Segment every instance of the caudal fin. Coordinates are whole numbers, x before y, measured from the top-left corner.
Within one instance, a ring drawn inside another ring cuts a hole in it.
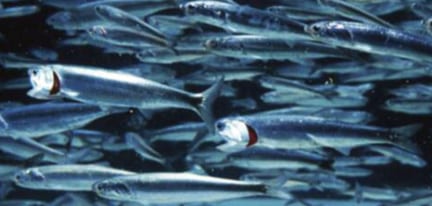
[[[396,145],[402,148],[417,154],[419,153],[419,151],[418,147],[412,139],[413,136],[422,128],[422,124],[409,124],[411,125],[406,125],[401,127],[393,128],[390,129],[392,135],[390,138]]]
[[[214,102],[219,95],[220,92],[223,85],[223,78],[221,78],[209,88],[205,91],[199,95],[201,99],[201,100],[197,106],[196,104],[196,108],[199,115],[204,121],[206,124],[208,128],[211,133],[214,133],[214,122],[213,111],[212,107]]]

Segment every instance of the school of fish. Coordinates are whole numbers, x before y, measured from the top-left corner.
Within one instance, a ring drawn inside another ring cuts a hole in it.
[[[432,205],[432,58],[432,0],[270,0],[266,1],[220,0],[0,0],[0,205],[45,205],[54,206],[77,205],[121,206],[146,205],[259,205],[309,206],[330,205],[423,206]]]

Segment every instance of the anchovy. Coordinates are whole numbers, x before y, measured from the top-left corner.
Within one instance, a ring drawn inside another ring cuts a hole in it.
[[[19,187],[43,190],[77,191],[91,191],[94,183],[102,180],[118,176],[132,175],[136,173],[123,170],[117,169],[96,165],[50,165],[48,166],[41,166],[25,169],[16,173],[14,177],[14,181]]]
[[[172,43],[161,38],[141,32],[136,31],[129,28],[115,27],[95,26],[87,30],[90,37],[95,40],[109,44],[114,46],[125,47],[139,48],[156,46],[161,47],[172,47]]]
[[[217,134],[228,142],[218,147],[221,149],[231,150],[229,149],[240,150],[255,145],[273,148],[296,149],[316,148],[325,146],[334,148],[351,147],[374,144],[390,144],[411,147],[409,138],[419,129],[420,125],[409,125],[404,127],[391,129],[371,126],[360,125],[328,120],[323,118],[307,116],[294,116],[277,115],[257,116],[252,115],[246,116],[220,119],[216,122],[215,127]]]
[[[227,155],[226,160],[228,165],[235,166],[251,170],[289,169],[294,170],[307,169],[311,170],[324,169],[331,169],[332,161],[327,159],[323,157],[316,157],[316,155],[310,155],[302,151],[292,150],[279,150],[271,149],[263,147],[252,147],[241,151],[233,153]]]
[[[182,5],[182,8],[186,14],[195,20],[203,23],[212,25],[234,32],[258,35],[265,34],[269,37],[291,39],[310,39],[304,31],[304,24],[269,12],[249,7],[215,1],[193,1]]]
[[[0,111],[0,136],[8,136],[16,138],[27,137],[37,137],[62,132],[83,126],[97,119],[111,114],[116,111],[106,108],[102,108],[98,106],[81,103],[61,103],[47,102],[49,103],[34,104],[11,108]]]
[[[397,147],[390,147],[384,146],[374,145],[367,148],[370,150],[380,154],[385,155],[385,156],[393,159],[401,163],[402,164],[408,165],[421,168],[421,167],[425,167],[428,163],[424,160],[417,154],[407,151]]]
[[[262,183],[256,183],[206,176],[198,175],[190,173],[147,173],[131,176],[117,177],[100,181],[93,185],[93,190],[98,196],[112,200],[129,201],[138,202],[144,204],[174,204],[200,202],[212,202],[244,197],[263,195],[279,196],[290,199],[292,197],[288,194],[283,194]]]
[[[399,57],[410,59],[419,62],[431,62],[432,46],[432,42],[428,36],[417,35],[398,30],[383,27],[379,26],[361,23],[344,21],[325,21],[323,22],[313,23],[306,28],[306,31],[319,40],[335,46],[357,50],[380,55]]]
[[[207,50],[217,55],[238,58],[251,58],[263,60],[290,60],[296,62],[302,59],[306,59],[330,57],[346,58],[345,54],[335,48],[313,42],[297,41],[290,41],[283,39],[270,38],[263,36],[241,35],[234,36],[229,36],[207,40],[204,44]]]
[[[170,49],[166,48],[149,48],[138,51],[135,55],[140,61],[148,63],[167,64],[177,63],[182,62],[188,62],[200,59],[208,55],[208,51],[203,49],[195,48],[191,48],[175,47]]]
[[[137,0],[104,0],[102,1],[96,1],[83,4],[76,8],[71,10],[62,11],[55,13],[46,19],[46,23],[51,26],[57,29],[66,30],[85,30],[97,25],[111,26],[112,23],[103,21],[99,18],[95,12],[94,8],[99,5],[108,5],[119,8],[139,17],[144,17],[162,10],[176,8],[175,2],[171,1],[159,1]]]
[[[129,132],[125,134],[125,140],[126,144],[130,146],[135,152],[139,154],[142,159],[147,160],[153,161],[159,163],[163,165],[167,164],[167,163],[163,158],[161,154],[149,146],[142,138],[142,137],[137,134],[132,132]]]
[[[379,17],[351,4],[350,3],[339,0],[318,0],[319,4],[320,4],[329,8],[331,8],[341,15],[341,16],[346,17],[353,20],[360,20],[366,23],[369,23],[378,25],[391,28],[394,28],[394,26]]]
[[[106,21],[112,22],[122,27],[124,27],[136,30],[159,38],[162,39],[167,38],[162,33],[152,26],[141,20],[140,18],[120,9],[107,5],[100,5],[95,7],[95,11],[97,15]]]
[[[212,116],[212,105],[219,93],[222,85],[222,79],[218,81],[208,89],[202,93],[196,94],[174,88],[146,79],[125,73],[93,68],[87,68],[76,66],[54,65],[45,65],[29,71],[30,79],[34,88],[28,92],[28,95],[37,98],[53,98],[62,96],[87,103],[106,106],[129,107],[133,107],[145,109],[181,108],[191,110],[199,114],[204,121],[212,128],[213,117]]]
[[[39,12],[40,8],[38,6],[34,5],[31,5],[27,6],[19,6],[3,8],[0,8],[0,19],[7,18],[19,17],[24,16],[31,15],[36,13]]]

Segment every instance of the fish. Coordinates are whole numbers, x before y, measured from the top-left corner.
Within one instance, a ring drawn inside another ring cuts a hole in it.
[[[45,103],[33,104],[10,108],[6,108],[0,112],[0,136],[7,136],[15,138],[38,137],[46,135],[58,133],[82,127],[95,120],[115,113],[122,112],[122,110],[111,109],[106,107],[105,108],[95,105],[91,105],[83,103],[69,102],[47,102]]]
[[[148,63],[163,64],[170,64],[184,62],[188,62],[202,59],[203,58],[208,55],[207,51],[203,49],[194,48],[174,47],[170,48],[156,47],[149,47],[151,48],[142,49],[135,53],[135,57],[142,62]]]
[[[312,23],[304,29],[312,36],[318,40],[331,45],[380,55],[405,58],[418,62],[423,62],[430,63],[430,55],[432,52],[432,42],[429,37],[405,32],[400,30],[387,28],[385,27],[362,23],[346,21],[321,21],[323,22]]]
[[[243,168],[250,170],[275,170],[280,169],[299,170],[303,169],[310,170],[317,170],[321,169],[326,170],[332,170],[333,161],[324,157],[315,155],[310,155],[302,151],[292,150],[281,150],[271,149],[263,147],[251,147],[244,150],[237,152],[228,154],[225,161],[227,165],[235,166]]]
[[[383,109],[399,113],[402,113],[414,115],[430,115],[432,112],[432,99],[430,98],[407,99],[396,98],[391,98],[386,100],[382,106]]]
[[[355,147],[373,144],[387,144],[410,148],[416,150],[415,146],[410,139],[422,126],[417,124],[404,126],[400,128],[385,128],[372,126],[360,125],[328,120],[323,118],[308,116],[293,115],[289,116],[281,115],[277,115],[257,116],[252,115],[248,116],[230,117],[219,119],[215,124],[215,132],[224,139],[226,143],[217,147],[222,150],[242,150],[252,146],[261,146],[273,148],[296,149],[318,148],[323,146],[337,149],[344,147]]]
[[[378,25],[391,28],[395,27],[388,22],[382,19],[377,16],[366,11],[361,8],[357,7],[354,5],[344,1],[338,0],[318,0],[319,4],[325,7],[330,8],[340,15],[347,18],[358,21],[359,20],[364,22]]]
[[[129,28],[115,27],[95,26],[87,30],[90,37],[97,41],[103,42],[110,45],[122,47],[130,47],[135,48],[152,47],[156,46],[159,47],[172,47],[172,43],[161,38],[141,32],[136,31]]]
[[[169,164],[162,156],[161,154],[152,148],[144,141],[140,135],[132,132],[129,132],[125,134],[125,140],[126,144],[130,146],[143,160],[148,160],[152,161],[165,165]]]
[[[289,41],[285,39],[270,38],[265,36],[247,35],[235,35],[233,36],[229,36],[207,40],[204,44],[207,50],[217,55],[238,58],[251,58],[263,60],[289,60],[295,62],[301,62],[302,59],[307,59],[331,57],[346,58],[346,55],[339,50],[319,43],[303,41]]]
[[[96,14],[101,18],[106,21],[111,22],[119,26],[128,28],[136,30],[144,33],[149,35],[157,37],[161,39],[165,39],[166,37],[165,35],[155,28],[139,18],[127,12],[112,6],[106,5],[99,5],[94,7]]]
[[[288,193],[284,193],[273,189],[269,186],[262,183],[257,183],[207,176],[199,175],[191,173],[147,173],[136,175],[112,178],[96,182],[93,186],[93,191],[100,197],[113,200],[137,202],[143,204],[175,204],[201,202],[213,202],[227,200],[236,198],[263,195],[277,196],[286,199],[291,199],[292,196]],[[166,198],[168,194],[172,198]]]
[[[27,94],[32,97],[42,99],[59,97],[63,96],[75,100],[96,105],[146,109],[180,108],[192,110],[198,114],[207,124],[212,132],[213,126],[213,122],[212,105],[218,95],[223,84],[223,79],[220,79],[208,89],[202,93],[195,94],[174,88],[146,79],[125,73],[100,69],[76,66],[56,65],[43,65],[37,68],[29,70],[29,74],[33,87]]]
[[[184,10],[185,14],[196,21],[222,28],[232,32],[259,35],[264,33],[269,37],[288,39],[310,39],[308,35],[304,32],[304,24],[300,22],[277,15],[270,12],[257,9],[250,7],[216,1],[192,1],[181,5],[181,9]]]
[[[403,149],[396,147],[390,147],[377,145],[373,145],[368,148],[368,150],[381,154],[385,156],[393,159],[401,163],[402,164],[420,168],[425,167],[428,163],[418,154],[403,150]]]
[[[19,17],[24,16],[31,15],[36,13],[40,11],[40,10],[39,6],[35,5],[25,5],[21,6],[17,6],[2,8],[0,10],[0,19],[11,18]]]
[[[44,190],[74,191],[92,191],[92,185],[96,182],[113,177],[131,175],[136,174],[133,172],[96,165],[86,164],[81,165],[79,164],[67,164],[65,165],[58,165],[38,166],[24,169],[16,173],[13,179],[16,185],[20,187],[33,189]]]
[[[64,11],[60,11],[53,14],[46,19],[46,23],[56,29],[61,30],[85,30],[97,25],[104,26],[109,26],[113,24],[101,20],[97,15],[94,8],[99,5],[107,5],[115,7],[127,11],[131,14],[139,17],[143,17],[163,10],[176,8],[175,3],[170,1],[159,1],[137,0],[105,0],[101,1],[94,1],[79,5],[79,6],[74,9]]]

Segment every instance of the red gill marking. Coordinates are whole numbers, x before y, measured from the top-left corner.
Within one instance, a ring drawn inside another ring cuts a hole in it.
[[[59,78],[55,72],[53,70],[53,82],[54,80],[52,87],[50,91],[50,95],[52,95],[56,94],[60,92],[60,82]]]
[[[245,146],[249,147],[255,144],[255,142],[256,144],[258,140],[258,136],[256,132],[253,128],[248,125],[246,125],[248,130],[249,140],[247,145]]]

